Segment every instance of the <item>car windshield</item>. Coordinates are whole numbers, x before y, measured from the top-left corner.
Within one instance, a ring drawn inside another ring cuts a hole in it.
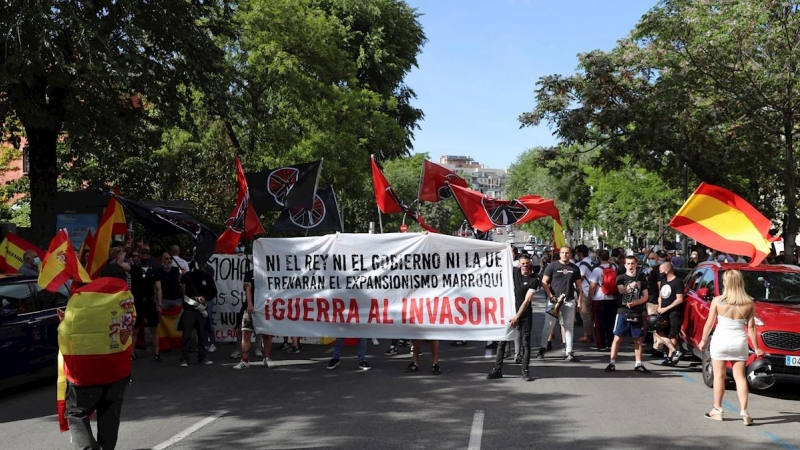
[[[796,272],[781,272],[749,270],[740,271],[743,276],[746,292],[750,295],[757,301],[762,301],[778,303],[784,303],[800,305],[800,273]],[[722,274],[720,274],[720,283],[722,283]],[[723,285],[720,289],[724,289]]]

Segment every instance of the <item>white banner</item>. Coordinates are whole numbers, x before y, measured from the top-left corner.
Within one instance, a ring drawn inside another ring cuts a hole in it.
[[[219,296],[214,300],[213,315],[216,339],[222,342],[233,342],[238,340],[237,327],[237,317],[243,303],[246,302],[243,285],[245,272],[253,267],[250,257],[243,255],[215,254],[209,260],[209,265],[214,268],[215,273],[214,277]]]
[[[515,332],[509,329],[508,322],[515,312],[510,247],[505,244],[436,234],[405,233],[389,234],[337,234],[318,237],[296,238],[261,238],[254,243],[255,279],[255,305],[254,324],[257,332],[278,335],[317,337],[359,337],[458,340],[504,340],[513,338]]]

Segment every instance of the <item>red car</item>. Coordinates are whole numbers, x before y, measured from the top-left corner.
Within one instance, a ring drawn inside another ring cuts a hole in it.
[[[708,348],[702,352],[697,349],[697,345],[701,339],[711,300],[722,293],[722,274],[727,270],[735,269],[741,271],[744,279],[746,292],[755,299],[755,316],[756,328],[760,346],[764,351],[777,381],[789,381],[800,382],[800,267],[791,265],[763,265],[752,267],[746,264],[732,263],[704,262],[695,267],[685,280],[686,306],[682,331],[682,337],[687,347],[698,357],[702,359],[703,378],[706,386],[713,387],[713,373]],[[752,352],[748,364],[756,357]]]

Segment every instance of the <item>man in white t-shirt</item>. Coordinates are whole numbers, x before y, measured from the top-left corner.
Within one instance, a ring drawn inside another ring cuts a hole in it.
[[[181,250],[178,245],[172,245],[170,252],[172,256],[173,262],[173,266],[179,268],[183,274],[189,272],[189,266],[186,260],[180,257]]]
[[[577,341],[583,343],[589,343],[593,341],[593,314],[591,302],[589,294],[589,283],[588,279],[593,267],[593,261],[589,255],[589,251],[586,245],[582,244],[575,247],[576,259],[576,263],[580,270],[582,291],[584,295],[582,297],[584,302],[581,306],[580,316],[583,323],[583,327],[584,335]]]
[[[597,267],[593,269],[588,278],[589,284],[589,290],[588,294],[592,301],[595,323],[595,337],[597,344],[593,349],[601,351],[608,351],[613,341],[614,336],[613,331],[615,321],[617,305],[615,300],[615,296],[612,292],[616,291],[616,286],[603,288],[604,269],[612,268],[616,273],[617,267],[609,262],[610,256],[609,251],[604,249],[598,252],[598,256],[600,263]]]

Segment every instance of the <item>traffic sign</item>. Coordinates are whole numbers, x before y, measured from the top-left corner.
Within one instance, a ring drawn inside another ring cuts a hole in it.
[[[408,226],[405,224],[401,224],[399,228],[400,232],[404,232],[403,233],[407,232]]]

